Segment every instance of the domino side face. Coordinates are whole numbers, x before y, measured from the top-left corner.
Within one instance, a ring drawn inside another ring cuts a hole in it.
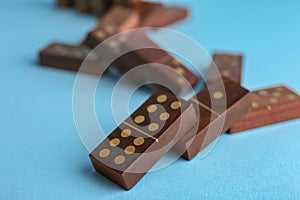
[[[300,99],[299,95],[294,92],[290,89],[285,86],[278,86],[276,87],[269,88],[258,90],[253,92],[254,96],[249,113],[243,117],[230,128],[230,133],[235,133],[239,132],[272,124],[294,119],[300,118]]]

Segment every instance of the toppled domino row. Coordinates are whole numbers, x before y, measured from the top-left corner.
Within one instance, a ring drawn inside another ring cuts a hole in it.
[[[127,190],[131,189],[160,158],[173,147],[184,158],[188,160],[193,159],[196,155],[210,144],[220,135],[224,132],[235,133],[240,131],[254,128],[288,120],[300,118],[300,96],[284,86],[280,86],[251,92],[244,88],[240,84],[241,77],[242,57],[239,55],[215,54],[214,61],[217,65],[223,77],[221,82],[215,79],[211,71],[207,74],[208,83],[206,87],[188,101],[177,98],[170,94],[159,91],[154,94],[139,108],[117,128],[103,141],[99,145],[90,155],[93,165],[97,171]],[[182,118],[184,126],[178,126]],[[223,84],[225,88],[225,93],[221,92]],[[195,112],[192,108],[198,108],[200,112]],[[221,106],[226,102],[225,107]]]
[[[97,26],[87,36],[80,45],[76,46],[55,43],[48,46],[40,52],[40,65],[47,66],[76,71],[78,71],[83,61],[91,50],[103,41],[120,32],[140,27],[163,27],[183,19],[187,16],[187,10],[184,8],[173,7],[168,9],[163,5],[158,3],[140,2],[135,2],[128,5],[114,5],[101,19]],[[146,75],[153,73],[161,76],[156,78],[164,79],[168,81],[169,85],[173,85],[175,90],[182,93],[188,90],[184,80],[185,79],[189,81],[189,85],[194,86],[198,83],[198,78],[189,70],[165,51],[161,50],[145,49],[123,55],[113,62],[111,66],[120,72],[125,73],[133,68],[137,65],[148,63],[157,63],[167,65],[178,71],[178,75],[174,74],[159,73],[160,69],[154,68],[148,72],[144,77],[138,78],[145,82],[149,79]],[[109,45],[107,49],[111,54],[116,54],[121,45],[131,50],[132,44],[141,43],[148,46],[159,48],[146,34],[136,34],[135,36],[129,37],[127,41],[112,41]],[[84,69],[85,72],[97,75],[103,73],[101,66],[94,68]],[[95,55],[96,57],[102,55]]]
[[[213,60],[223,77],[220,81],[212,66],[207,74],[207,85],[198,94],[187,101],[178,98],[170,93],[159,90],[153,94],[150,98],[104,140],[98,146],[90,155],[93,164],[96,170],[125,189],[131,189],[160,158],[173,147],[187,160],[191,160],[222,133],[227,131],[233,133],[300,117],[300,96],[283,86],[251,92],[241,86],[242,55],[215,54]],[[125,5],[115,5],[105,14],[95,30],[91,31],[81,46],[73,46],[57,44],[52,45],[40,52],[40,63],[43,65],[77,71],[80,65],[92,48],[96,46],[107,38],[122,31],[143,26],[142,24],[155,24],[158,18],[152,17],[146,17],[150,9],[144,9],[148,12],[143,11],[143,15],[136,13],[136,7]],[[147,50],[138,50],[117,59],[111,66],[124,73],[140,64],[157,62],[166,65],[175,70],[175,74],[168,75],[163,73],[157,68],[150,73],[145,73],[142,79],[146,80],[151,73],[162,78],[168,79],[180,91],[184,93],[187,89],[181,80],[183,78],[187,79],[189,84],[193,86],[199,81],[198,77],[191,72],[183,65],[166,52],[162,50]],[[127,40],[124,44],[129,45],[135,42],[143,42],[156,46],[146,35],[138,35],[132,40]],[[117,49],[115,44],[107,48],[113,52]],[[97,74],[98,69],[95,71],[91,70],[86,72]],[[218,127],[224,119],[224,125]],[[142,5],[148,5],[144,1]],[[223,85],[225,90],[222,90]]]

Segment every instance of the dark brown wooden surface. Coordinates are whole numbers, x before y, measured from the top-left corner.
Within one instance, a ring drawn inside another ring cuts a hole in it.
[[[250,111],[232,126],[229,132],[233,134],[239,132],[256,128],[290,120],[300,118],[300,99],[299,95],[294,92],[290,89],[284,86],[279,86],[275,87],[269,88],[253,91],[254,96],[251,107]]]
[[[176,7],[164,7],[162,8],[157,10],[155,14],[156,15],[161,17],[154,21],[156,23],[154,23],[150,26],[157,27],[163,27],[168,26],[176,22],[178,22],[187,18],[188,16],[188,11],[186,8]]]
[[[249,110],[252,98],[252,96],[249,91],[242,87],[238,84],[226,78],[223,79],[224,83],[225,91],[223,91],[220,83],[216,82],[210,85],[210,91],[207,87],[201,91],[194,97],[190,100],[194,105],[198,107],[200,111],[200,115],[198,116],[199,124],[198,126],[192,129],[181,139],[176,148],[182,151],[182,148],[186,149],[186,151],[183,155],[184,158],[190,160],[196,156],[198,152],[202,151],[206,147],[225,131],[227,130],[245,114]],[[221,124],[222,120],[224,120],[224,124]],[[214,107],[211,107],[213,101]],[[220,127],[219,129],[216,127]]]
[[[188,14],[188,13],[187,9],[179,7],[167,7],[164,5],[160,3],[145,2],[139,1],[141,2],[137,2],[131,3],[131,6],[137,10],[140,13],[141,17],[141,22],[140,27],[164,27],[181,20],[186,18]]]
[[[196,115],[194,111],[193,105],[172,95],[161,92],[157,92],[152,96],[136,111],[106,138],[90,155],[93,164],[96,170],[103,175],[125,189],[130,190],[158,160],[177,143],[180,138],[193,126],[197,119]]]
[[[76,71],[78,70],[81,64],[90,51],[90,49],[86,47],[80,46],[73,46],[64,44],[54,43],[48,46],[40,52],[40,64],[46,66],[54,67],[58,68],[71,70]]]
[[[85,13],[89,13],[91,10],[91,0],[74,0],[74,8],[80,12]]]
[[[132,8],[131,8],[127,6],[117,5],[119,6],[113,6],[102,18],[97,27],[88,34],[85,45],[92,49],[94,48],[100,43],[106,39],[110,37],[123,31],[124,31],[138,27],[140,23],[140,17],[139,13]]]
[[[167,52],[163,50],[144,33],[140,32],[130,36],[124,42],[125,48],[127,48],[130,52],[121,56],[113,62],[113,66],[122,73],[125,73],[137,66],[140,66],[144,64],[149,64],[147,68],[144,68],[144,71],[140,72],[132,72],[129,77],[131,81],[139,83],[146,83],[149,81],[153,81],[158,82],[163,80],[163,84],[168,88],[177,93],[185,93],[191,90],[189,89],[194,86],[198,83],[199,79],[196,75],[181,63]],[[135,46],[139,46],[142,45],[147,48],[136,50]],[[161,86],[154,85],[160,89],[164,89]],[[168,67],[166,68],[162,67],[161,65]]]
[[[99,17],[100,17],[104,14],[112,7],[114,2],[112,1],[114,0],[89,0],[90,2],[90,9],[93,14]]]
[[[212,63],[211,67],[208,72],[207,79],[208,83],[212,82],[219,77],[218,76],[218,75],[229,78],[235,82],[240,84],[242,79],[242,72],[243,56],[240,54],[232,54],[220,53],[216,53],[213,55],[213,59],[214,63],[219,71],[217,73],[215,70],[212,66],[214,66]]]
[[[81,72],[90,73],[90,74],[99,75],[103,73],[103,69],[100,64],[98,56],[94,53],[90,54],[90,49],[84,46],[75,46],[57,43],[53,43],[48,46],[44,49],[40,51],[39,56],[39,64],[43,66],[53,67],[55,68],[69,70],[77,72],[85,59],[89,53],[89,58],[86,62],[86,67],[82,68]]]
[[[147,26],[152,26],[160,17],[160,15],[157,15],[157,11],[159,11],[164,8],[163,4],[159,3],[155,3],[149,2],[139,1],[141,2],[135,2],[131,3],[131,6],[140,14],[141,20],[140,26],[142,27]]]
[[[74,2],[74,0],[57,0],[57,6],[62,7],[69,7],[73,6]]]

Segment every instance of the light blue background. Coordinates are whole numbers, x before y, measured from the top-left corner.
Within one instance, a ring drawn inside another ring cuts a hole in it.
[[[213,151],[204,159],[196,158],[190,162],[180,159],[170,166],[162,170],[148,174],[130,191],[124,191],[95,172],[88,157],[88,153],[80,141],[75,128],[72,113],[72,92],[75,73],[47,68],[42,68],[37,65],[37,53],[43,47],[53,41],[60,41],[77,44],[95,24],[97,20],[91,16],[81,15],[71,10],[56,9],[52,0],[2,0],[0,8],[1,42],[0,53],[1,57],[0,90],[0,199],[113,199],[166,198],[189,199],[194,198],[221,199],[300,199],[300,121],[298,120],[258,129],[237,135],[222,135]],[[173,29],[180,31],[195,39],[211,53],[216,50],[224,51],[242,52],[246,55],[243,86],[253,89],[283,83],[300,92],[299,68],[300,64],[300,0],[281,1],[267,0],[254,0],[250,1],[228,0],[224,1],[210,0],[188,1],[173,1],[191,7],[191,15],[188,21],[172,26]],[[97,106],[100,120],[106,120],[105,131],[110,132],[115,126],[104,104]],[[140,90],[132,102],[132,109],[139,105],[148,93]],[[108,93],[109,86],[117,80],[110,75],[105,78],[106,89],[97,91],[102,94]]]

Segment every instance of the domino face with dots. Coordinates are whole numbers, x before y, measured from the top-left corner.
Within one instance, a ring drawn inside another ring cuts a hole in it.
[[[241,84],[242,74],[242,70],[243,56],[239,54],[225,54],[217,53],[213,55],[213,60],[219,72],[217,72],[212,68],[210,68],[207,76],[207,80],[209,83],[214,81],[218,76],[219,73],[222,77],[226,77],[237,83]]]
[[[295,119],[300,118],[300,96],[294,92],[290,89],[284,86],[278,86],[276,87],[269,88],[258,90],[253,92],[254,96],[249,113],[244,116],[237,122],[232,126],[229,132],[233,134],[239,132],[256,128],[273,124],[286,121]]]
[[[193,158],[201,151],[215,140],[219,136],[226,131],[236,122],[244,115],[247,113],[250,107],[252,99],[252,96],[250,92],[236,83],[227,78],[223,78],[222,83],[218,82],[213,83],[209,85],[209,91],[207,86],[189,101],[198,107],[200,115],[198,116],[199,124],[192,129],[181,139],[176,148],[182,151],[182,148],[186,149],[185,154],[184,152],[183,157],[189,160]],[[224,90],[222,90],[222,84],[224,84]]]
[[[103,69],[101,69],[97,63],[99,63],[99,59],[97,55],[93,53],[90,53],[90,49],[84,46],[73,46],[64,44],[54,43],[48,46],[44,49],[40,51],[39,56],[40,57],[39,62],[42,66],[54,67],[55,68],[64,69],[74,71],[78,71],[82,63],[89,54],[89,58],[87,62],[89,62],[89,67],[86,67],[83,72],[89,73],[93,74],[98,75],[103,73]]]
[[[129,190],[137,183],[166,152],[170,150],[189,129],[193,126],[197,119],[193,105],[183,100],[177,98],[173,95],[161,92],[158,92],[153,95],[139,108],[106,138],[99,145],[90,155],[93,165],[97,171],[125,189]]]

